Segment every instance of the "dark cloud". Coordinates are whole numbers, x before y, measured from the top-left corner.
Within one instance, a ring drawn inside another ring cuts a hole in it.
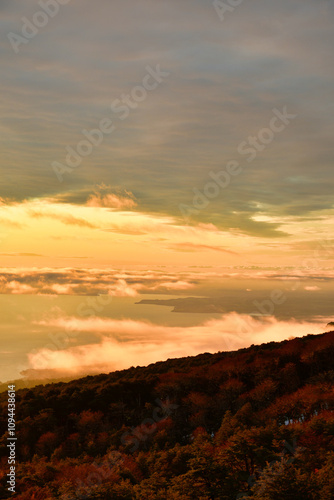
[[[238,159],[245,169],[204,211],[194,217],[194,222],[212,222],[220,228],[266,237],[285,236],[279,224],[253,220],[255,203],[265,204],[268,215],[301,217],[332,209],[333,114],[328,103],[332,102],[333,3],[326,0],[285,0],[273,3],[263,0],[242,3],[221,22],[211,2],[187,0],[166,2],[153,0],[112,2],[101,0],[98,10],[89,0],[62,5],[58,14],[15,55],[6,35],[10,32],[20,33],[23,15],[30,19],[39,7],[35,2],[1,2],[3,36],[0,47],[4,57],[0,89],[4,98],[2,107],[0,196],[9,196],[21,201],[30,197],[44,197],[85,205],[94,185],[104,183],[112,187],[112,192],[131,191],[142,211],[180,216],[179,203],[191,203],[193,187],[203,191],[211,171],[220,171],[230,159]],[[102,118],[112,118],[118,127],[59,184],[51,168],[51,161],[65,162],[66,146],[74,147],[83,139],[82,130],[96,128]],[[298,117],[250,164],[237,153],[238,144],[268,125],[274,108],[281,109],[285,106]],[[110,103],[141,83],[147,65],[158,64],[171,75],[122,122],[110,110]]]

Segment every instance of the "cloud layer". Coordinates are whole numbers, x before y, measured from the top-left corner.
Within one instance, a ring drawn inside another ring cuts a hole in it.
[[[329,106],[333,99],[332,30],[334,11],[332,2],[327,0],[284,0],[273,3],[262,0],[243,2],[221,22],[211,2],[187,0],[165,2],[153,0],[112,2],[101,0],[98,11],[89,0],[64,4],[57,15],[15,54],[7,37],[2,37],[3,68],[1,90],[3,96],[1,136],[2,147],[0,196],[9,196],[20,200],[30,197],[58,196],[72,191],[83,204],[80,194],[99,182],[133,193],[136,200],[115,198],[116,194],[89,199],[94,206],[133,208],[136,202],[145,213],[161,213],[180,218],[179,204],[193,205],[194,187],[202,193],[212,171],[220,172],[231,159],[239,160],[244,171],[203,210],[193,216],[194,220],[213,223],[222,230],[237,230],[258,236],[279,236],[279,226],[270,218],[320,216],[332,209],[333,114]],[[84,137],[82,131],[95,129],[102,119],[113,119],[117,128],[60,184],[51,168],[52,161],[64,162],[68,146],[74,148]],[[285,107],[298,117],[248,164],[247,156],[238,154],[238,145],[268,126],[273,107],[281,110]],[[147,65],[155,68],[157,64],[170,74],[160,86],[134,107],[126,120],[119,120],[120,112],[111,112],[111,103],[131,93],[132,89],[141,84]],[[38,6],[31,0],[23,3],[15,2],[2,3],[1,29],[4,34],[22,32],[22,16],[32,20]],[[268,220],[258,220],[264,215],[270,216]]]
[[[166,269],[140,269],[126,270],[106,268],[102,269],[78,268],[43,268],[39,269],[23,268],[0,268],[0,293],[5,294],[72,295],[91,295],[130,296],[134,297],[140,293],[162,294],[194,294],[210,302],[210,297],[217,297],[225,290],[236,291],[242,301],[243,293],[248,292],[247,287],[251,284],[263,294],[266,289],[271,290],[276,287],[291,291],[298,290],[303,290],[311,292],[326,291],[332,284],[334,280],[334,269],[280,268],[273,269],[249,268],[222,268],[218,271],[210,267],[206,269],[200,268],[170,270]],[[221,304],[226,299],[221,295]],[[204,293],[208,298],[203,298]]]
[[[40,322],[42,326],[59,328],[70,336],[77,332],[91,332],[101,337],[100,342],[57,350],[57,346],[43,348],[29,355],[30,368],[24,374],[31,378],[46,377],[71,376],[75,377],[89,373],[109,372],[114,370],[137,366],[139,361],[141,366],[160,360],[197,354],[207,352],[228,351],[269,341],[279,341],[294,336],[298,337],[311,333],[319,333],[324,326],[323,322],[313,323],[292,321],[286,322],[270,317],[259,321],[249,316],[230,313],[216,320],[210,320],[197,326],[189,327],[169,327],[141,321],[104,319],[98,318],[79,319],[74,317],[63,317]]]

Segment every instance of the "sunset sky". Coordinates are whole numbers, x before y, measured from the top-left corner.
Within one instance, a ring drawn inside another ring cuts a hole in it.
[[[0,7],[2,68],[1,72],[0,243],[1,266],[0,289],[1,295],[84,296],[136,297],[143,294],[182,297],[221,297],[220,289],[263,290],[263,300],[283,281],[300,280],[310,303],[324,307],[308,316],[307,321],[330,315],[334,264],[332,229],[334,220],[333,181],[333,86],[334,2],[330,0],[255,0],[224,10],[211,0],[114,0],[53,2],[52,16],[42,2],[2,0]],[[14,317],[1,330],[6,345],[9,323],[16,332],[47,319],[27,317],[19,325]],[[246,314],[254,309],[253,298],[239,311],[232,300],[224,312]],[[28,345],[19,354],[25,369],[36,368]],[[290,301],[281,319],[301,317],[301,308]],[[58,331],[75,313],[77,305],[62,315],[58,309]],[[213,323],[213,343],[199,345],[190,352],[219,348]],[[195,320],[190,328],[226,318],[203,317]],[[4,348],[3,353],[12,354],[7,366],[12,366],[15,352]],[[74,361],[65,356],[61,362],[68,367]],[[34,347],[41,349],[46,341],[39,338]],[[160,358],[158,347],[148,361]],[[268,330],[264,338],[269,340],[276,335]],[[132,319],[125,311],[118,320]],[[184,352],[165,349],[164,355]],[[106,311],[96,312],[102,322]],[[55,327],[53,314],[46,320]],[[169,341],[181,334],[173,331]],[[11,377],[20,369],[9,369]]]

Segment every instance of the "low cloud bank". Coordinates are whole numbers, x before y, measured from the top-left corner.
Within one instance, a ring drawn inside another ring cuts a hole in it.
[[[281,341],[289,338],[320,333],[324,330],[324,321],[320,318],[315,322],[279,321],[273,317],[256,319],[248,315],[240,315],[236,313],[230,313],[218,319],[212,319],[196,326],[186,327],[175,327],[160,325],[142,321],[105,319],[93,317],[84,319],[73,317],[60,317],[39,322],[38,324],[47,328],[56,326],[62,334],[70,336],[85,332],[91,332],[97,335],[98,341],[94,344],[63,348],[49,345],[28,355],[30,368],[21,373],[26,378],[53,378],[70,376],[74,378],[87,374],[108,372],[139,365],[143,366],[154,362],[171,358],[196,355],[205,352],[228,351],[272,341]]]

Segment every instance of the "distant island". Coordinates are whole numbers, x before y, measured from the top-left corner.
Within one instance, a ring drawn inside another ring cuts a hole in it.
[[[172,312],[195,313],[225,313],[228,311],[224,305],[224,298],[208,298],[186,297],[188,298],[166,299],[167,300],[159,299],[144,299],[135,303],[141,305],[153,305],[173,307]]]

